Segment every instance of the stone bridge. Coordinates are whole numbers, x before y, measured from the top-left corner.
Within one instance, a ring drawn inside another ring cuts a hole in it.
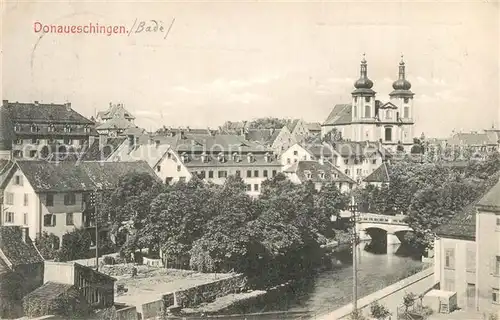
[[[388,247],[401,243],[400,238],[405,232],[413,231],[404,221],[404,215],[399,215],[393,216],[368,213],[357,213],[356,226],[361,240],[366,240],[371,239],[375,235],[384,232],[386,236],[386,242]]]

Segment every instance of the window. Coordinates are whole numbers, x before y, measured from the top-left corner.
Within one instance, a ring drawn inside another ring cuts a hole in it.
[[[23,224],[26,225],[28,224],[28,215],[29,214],[25,213],[23,215]]]
[[[218,171],[218,178],[226,178],[227,176],[227,171]]]
[[[181,166],[179,165],[177,165],[177,172],[180,172],[181,170]]]
[[[272,173],[272,177],[275,177],[277,175],[277,171],[275,170],[273,170]]]
[[[361,175],[362,173],[362,169],[357,169],[356,171],[357,175]]]
[[[33,143],[31,144],[39,144],[39,140],[35,138],[33,138],[31,142]]]
[[[298,154],[298,151],[294,151],[293,154],[295,156],[299,155]]]
[[[405,118],[409,118],[409,107],[405,106],[403,110],[403,117]]]
[[[407,97],[404,98],[404,103],[408,103],[409,102],[409,98]]]
[[[254,191],[259,191],[259,184],[254,184]]]
[[[355,104],[353,107],[353,114],[356,119],[357,116],[357,107]],[[355,101],[357,101],[357,97],[356,96]]]
[[[386,127],[385,130],[385,141],[392,141],[392,127]]]
[[[19,145],[23,143],[23,140],[21,139],[17,139],[14,141],[16,142],[14,143]]]
[[[13,154],[14,156],[14,157],[18,158],[22,158],[23,156],[23,152],[19,150],[15,150]]]
[[[14,223],[14,213],[12,212],[6,212],[5,215],[5,222],[8,223]]]
[[[32,124],[30,128],[31,132],[37,132],[38,131],[38,127],[34,124]]]
[[[339,189],[342,189],[343,185],[342,181],[340,184],[339,182]]]
[[[73,213],[66,213],[66,225],[69,226],[74,225]]]
[[[466,271],[471,272],[475,272],[476,268],[476,259],[475,248],[473,247],[468,247],[466,253]]]
[[[251,191],[251,184],[247,184],[246,186],[246,190],[249,191]]]
[[[371,107],[368,105],[366,105],[365,108],[365,118],[370,118],[371,116]]]
[[[171,153],[167,153],[167,158],[170,159],[172,158],[172,154]]]
[[[365,101],[366,103],[370,102],[370,97],[365,97]]]
[[[173,180],[173,177],[166,177],[165,182],[166,184],[170,184]]]
[[[37,151],[35,150],[31,150],[29,154],[31,158],[35,158],[37,155]]]
[[[157,172],[160,172],[161,171],[161,167],[159,164],[157,167]]]
[[[249,178],[251,177],[251,172],[252,174],[251,170],[247,170],[246,177]]]
[[[5,204],[9,205],[13,205],[14,203],[14,193],[8,192],[6,194],[5,200]]]
[[[391,110],[387,110],[386,113],[386,119],[391,119],[392,117],[392,111]]]
[[[236,170],[235,172],[235,176],[237,177],[241,177],[241,171],[240,170]]]
[[[48,214],[44,215],[44,226],[47,227],[55,226],[56,224],[56,216],[52,214]]]
[[[14,184],[17,185],[22,186],[23,184],[23,177],[21,176],[15,176],[15,179]]]
[[[291,164],[291,159],[289,158],[287,158],[287,164]]]
[[[63,141],[64,144],[68,144],[68,145],[72,144],[73,140],[72,142],[72,139],[68,138],[64,138]]]
[[[349,169],[345,169],[345,173],[346,175],[350,175],[350,173]]]
[[[454,269],[454,249],[446,249],[445,252],[445,268]]]
[[[375,159],[373,159],[372,162],[372,164],[377,164],[377,160]]]
[[[346,164],[348,164],[348,159],[344,159],[344,164],[348,165]]]
[[[215,177],[214,176],[214,171],[211,171],[210,169],[208,177],[211,178]]]
[[[206,172],[204,171],[199,171],[198,173],[198,177],[201,179],[205,179],[206,177]]]
[[[268,175],[268,170],[263,170],[263,177],[266,177],[267,179]]]
[[[500,303],[500,292],[498,288],[492,288],[492,301],[495,303]]]
[[[56,129],[53,124],[49,124],[49,132],[53,132],[57,130]]]
[[[310,172],[305,172],[305,175],[306,179],[311,179],[312,176]]]
[[[359,160],[356,158],[355,160],[354,158],[354,163],[355,165],[359,164]]]
[[[450,278],[446,278],[444,282],[445,282],[444,287],[445,291],[455,291],[455,280]]]
[[[258,170],[254,170],[254,177],[259,177],[259,171]]]
[[[24,201],[24,206],[28,206],[29,204],[29,194],[24,194],[24,199],[23,203]]]
[[[64,204],[67,205],[74,205],[76,203],[75,194],[73,193],[68,193],[64,195]]]
[[[495,263],[495,275],[500,275],[500,256],[496,256]]]
[[[46,197],[46,206],[53,206],[54,201],[53,194],[47,194]]]

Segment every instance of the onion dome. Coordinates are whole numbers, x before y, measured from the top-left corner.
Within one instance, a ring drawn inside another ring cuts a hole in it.
[[[407,80],[405,78],[405,64],[403,60],[403,55],[400,63],[399,66],[399,78],[393,84],[393,89],[396,90],[410,90],[411,86],[411,83]]]
[[[370,89],[373,87],[373,83],[367,76],[367,62],[365,59],[364,54],[361,62],[360,77],[354,84],[355,89]]]

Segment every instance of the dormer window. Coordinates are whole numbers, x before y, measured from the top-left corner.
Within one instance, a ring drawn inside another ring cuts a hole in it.
[[[254,161],[254,157],[252,153],[248,153],[247,158],[248,162],[250,163]]]
[[[84,132],[87,133],[91,132],[90,131],[90,127],[89,126],[85,126],[84,128]]]
[[[325,179],[325,173],[322,171],[320,171],[319,174],[320,179]]]
[[[15,132],[20,131],[21,131],[21,125],[18,123],[17,122],[14,126],[14,131],[17,131]]]
[[[241,160],[240,155],[238,153],[234,152],[232,155],[232,158],[234,162],[240,162]]]
[[[38,126],[36,124],[32,124],[30,127],[31,132],[37,132],[38,130]]]
[[[204,151],[201,155],[201,161],[204,163],[208,162],[208,157],[206,153]]]
[[[184,152],[181,154],[181,160],[184,164],[185,163],[189,161],[189,159],[188,155]]]
[[[224,163],[225,161],[225,157],[223,153],[221,151],[218,155],[218,161]]]
[[[264,157],[265,158],[265,162],[271,162],[271,156],[269,152],[267,152]]]
[[[64,128],[64,132],[68,133],[72,131],[71,130],[72,128],[68,125],[66,125]]]
[[[55,132],[55,128],[54,124],[49,124],[48,128],[48,132]]]
[[[333,179],[334,177],[334,179],[338,178],[338,174],[336,172],[332,172],[331,175]]]
[[[310,171],[306,171],[304,172],[306,179],[311,179],[312,177],[312,175]]]

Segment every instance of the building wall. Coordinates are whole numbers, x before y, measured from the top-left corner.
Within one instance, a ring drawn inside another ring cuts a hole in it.
[[[297,140],[290,132],[286,126],[280,130],[280,132],[274,141],[271,147],[276,154],[280,154],[282,153],[289,148],[294,144],[298,141]]]
[[[14,267],[14,271],[19,274],[23,276],[23,289],[24,295],[34,290],[39,287],[43,284],[44,268],[44,262],[34,263],[30,264],[18,265]]]
[[[476,276],[478,271],[476,265],[476,243],[472,241],[444,238],[440,238],[437,242],[435,249],[435,258],[435,278],[439,281],[441,290],[457,292],[457,300],[459,308],[472,310],[476,310],[477,283]],[[467,294],[467,288],[474,285],[476,289],[472,293],[468,299]]]
[[[314,160],[314,157],[304,148],[298,144],[295,144],[289,148],[284,152],[282,153],[281,158],[281,165],[285,167],[290,165],[299,161],[308,160]]]
[[[65,233],[70,232],[78,228],[83,227],[83,217],[82,213],[83,209],[83,193],[73,193],[75,196],[75,203],[72,205],[66,205],[64,202],[64,197],[66,193],[53,193],[53,206],[47,206],[47,198],[48,194],[39,194],[40,206],[40,213],[39,217],[41,225],[41,231],[43,232],[52,233],[60,238],[62,242],[62,237]],[[55,215],[55,226],[46,226],[44,216],[50,214]],[[68,213],[73,213],[73,224],[67,224],[66,218]]]
[[[361,159],[354,157],[345,157],[339,158],[337,162],[339,170],[354,180],[361,179],[365,178],[378,168],[382,163],[382,158],[380,153],[369,158]]]
[[[163,159],[153,168],[155,172],[160,178],[162,182],[166,182],[168,177],[171,183],[178,182],[181,178],[185,178],[186,181],[189,181],[191,177],[191,173],[182,162],[179,158],[176,153],[169,150]]]
[[[74,285],[74,277],[75,277],[73,264],[67,263],[63,263],[59,262],[45,261],[44,279],[43,280],[44,283],[51,282],[55,282]]]
[[[478,252],[477,262],[478,272],[478,296],[480,311],[500,311],[500,306],[499,302],[494,302],[492,298],[493,290],[500,289],[500,280],[499,267],[497,267],[497,259],[500,259],[500,212],[488,212],[479,210],[476,219],[476,237]]]

